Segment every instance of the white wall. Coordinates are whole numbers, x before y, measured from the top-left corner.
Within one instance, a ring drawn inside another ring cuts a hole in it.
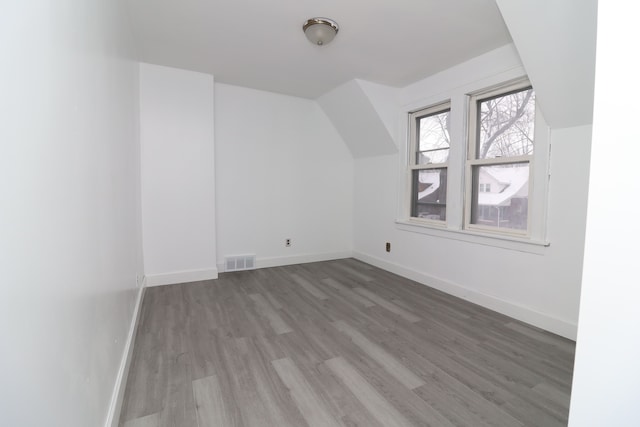
[[[400,165],[404,164],[406,148],[401,148],[398,155],[356,160],[354,253],[361,259],[567,337],[575,339],[579,301],[588,173],[590,126],[552,130],[552,173],[548,219],[548,236],[552,246],[523,248],[513,245],[491,246],[487,241],[477,242],[462,241],[459,234],[451,233],[445,237],[412,232],[409,227],[399,226],[395,222],[399,217],[398,208],[402,198],[400,191]],[[506,46],[402,89],[399,97],[386,101],[399,104],[399,120],[406,122],[406,114],[410,110],[445,100],[450,93],[464,94],[471,87],[481,88],[525,73],[513,46]],[[406,134],[401,131],[397,136],[398,147],[406,147]],[[385,253],[385,242],[391,242],[392,253]],[[500,260],[500,270],[495,270],[496,260]],[[450,177],[450,184],[457,177]]]
[[[585,427],[608,426],[627,427],[638,426],[640,418],[640,394],[637,389],[640,382],[640,289],[638,275],[638,242],[640,238],[640,205],[638,198],[640,191],[637,162],[640,155],[640,129],[637,125],[640,109],[634,96],[630,96],[630,88],[637,82],[638,68],[637,58],[632,55],[640,35],[637,19],[640,6],[622,1],[602,1],[598,7],[598,31],[592,155],[586,238],[584,271],[573,387],[569,423],[570,427]]]
[[[142,150],[142,211],[145,273],[149,285],[167,284],[217,278],[216,259],[214,145],[214,79],[211,75],[142,63],[140,67],[140,134]]]
[[[498,6],[530,79],[536,90],[536,101],[545,110],[545,118],[550,125],[555,128],[573,127],[592,123],[596,28],[597,0],[570,0],[556,1],[552,0],[530,1],[496,0]]]
[[[216,84],[215,108],[217,223],[218,237],[218,262],[220,268],[226,255],[257,254],[258,266],[285,264],[349,256],[352,248],[353,161],[347,147],[316,102],[309,100],[222,84]],[[284,244],[286,238],[292,239],[292,246],[287,248]]]
[[[69,0],[54,2],[35,0],[26,2],[3,2],[0,24],[0,189],[0,334],[3,343],[0,353],[0,424],[7,426],[49,426],[82,427],[104,425],[118,376],[139,291],[135,277],[142,274],[139,214],[138,78],[130,31],[122,2]]]

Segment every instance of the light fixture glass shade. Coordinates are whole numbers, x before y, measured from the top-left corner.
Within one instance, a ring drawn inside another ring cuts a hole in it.
[[[317,45],[325,45],[332,41],[337,33],[339,28],[336,22],[327,18],[311,18],[304,23],[303,30],[307,38],[313,43]]]

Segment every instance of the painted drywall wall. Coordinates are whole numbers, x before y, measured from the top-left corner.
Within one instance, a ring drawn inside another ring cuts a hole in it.
[[[120,369],[139,291],[135,276],[142,277],[139,208],[138,77],[126,11],[122,2],[66,0],[55,3],[37,0],[26,2],[4,2],[0,19],[0,75],[0,114],[3,120],[0,129],[0,281],[0,333],[3,342],[0,354],[0,424],[7,426],[47,426],[80,427],[105,425]]]
[[[258,266],[280,265],[349,256],[352,248],[353,176],[353,160],[344,142],[315,101],[216,83],[215,114],[217,210],[218,262],[221,269],[226,255],[256,254]],[[292,239],[292,246],[285,247],[286,238]]]
[[[569,421],[571,427],[619,426],[624,427],[636,426],[640,417],[640,395],[637,388],[640,383],[640,308],[640,288],[638,284],[638,242],[640,238],[640,206],[637,197],[640,192],[640,181],[637,176],[637,161],[639,153],[640,129],[637,124],[640,108],[633,96],[629,96],[629,88],[637,79],[637,59],[628,53],[635,49],[640,32],[637,22],[640,6],[622,1],[600,2],[598,9],[598,30],[592,154],[584,265],[577,346]]]
[[[354,254],[361,259],[567,337],[575,339],[582,264],[588,172],[590,125],[551,131],[552,156],[548,219],[548,237],[552,246],[534,248],[530,251],[492,245],[486,242],[463,242],[455,232],[446,237],[419,233],[395,223],[400,216],[398,207],[402,202],[400,165],[404,164],[406,148],[400,148],[402,154],[355,160]],[[398,120],[406,122],[407,111],[442,101],[450,94],[465,94],[472,88],[487,87],[525,74],[514,47],[509,45],[450,69],[400,90]],[[401,130],[397,136],[398,147],[406,147],[406,133]],[[385,252],[385,242],[391,242],[392,253]]]
[[[216,259],[214,144],[214,79],[211,75],[155,65],[142,63],[140,67],[140,133],[142,152],[142,212],[145,273],[149,286],[217,278]]]
[[[536,93],[537,101],[544,111],[547,122],[554,128],[560,128],[591,124],[593,107],[593,87],[594,77],[597,0],[529,1],[497,0],[497,4],[532,83],[537,89]]]

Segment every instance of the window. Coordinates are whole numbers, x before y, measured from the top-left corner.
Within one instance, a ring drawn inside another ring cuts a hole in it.
[[[445,222],[447,213],[447,174],[450,145],[449,127],[450,123],[450,105],[447,103],[410,113],[411,151],[410,167],[411,173],[411,217],[423,219],[435,222]]]
[[[531,87],[519,85],[500,89],[471,97],[470,108],[468,158],[466,165],[467,184],[466,193],[466,200],[470,201],[466,208],[466,227],[472,229],[484,229],[490,231],[500,231],[518,234],[526,234],[529,228],[529,193],[531,169],[534,148],[535,94]],[[490,191],[493,184],[494,192]]]
[[[497,243],[496,239],[501,241],[508,240],[537,245],[547,245],[545,229],[548,185],[549,131],[537,109],[535,93],[528,80],[522,78],[485,89],[470,86],[463,90],[457,88],[446,102],[409,112],[408,131],[408,162],[405,181],[406,188],[400,228],[440,236],[488,243],[487,237],[503,247],[515,247],[510,243]],[[424,226],[421,230],[412,226]]]

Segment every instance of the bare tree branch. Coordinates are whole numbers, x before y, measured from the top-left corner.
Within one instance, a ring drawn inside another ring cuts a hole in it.
[[[529,89],[526,93],[522,103],[518,105],[516,110],[514,114],[505,122],[492,134],[491,134],[482,147],[481,156],[478,158],[486,158],[487,154],[492,146],[499,136],[500,136],[505,132],[520,119],[526,110],[527,105],[529,101],[533,94],[533,90]],[[493,109],[494,107],[492,103],[488,103],[490,109]]]

